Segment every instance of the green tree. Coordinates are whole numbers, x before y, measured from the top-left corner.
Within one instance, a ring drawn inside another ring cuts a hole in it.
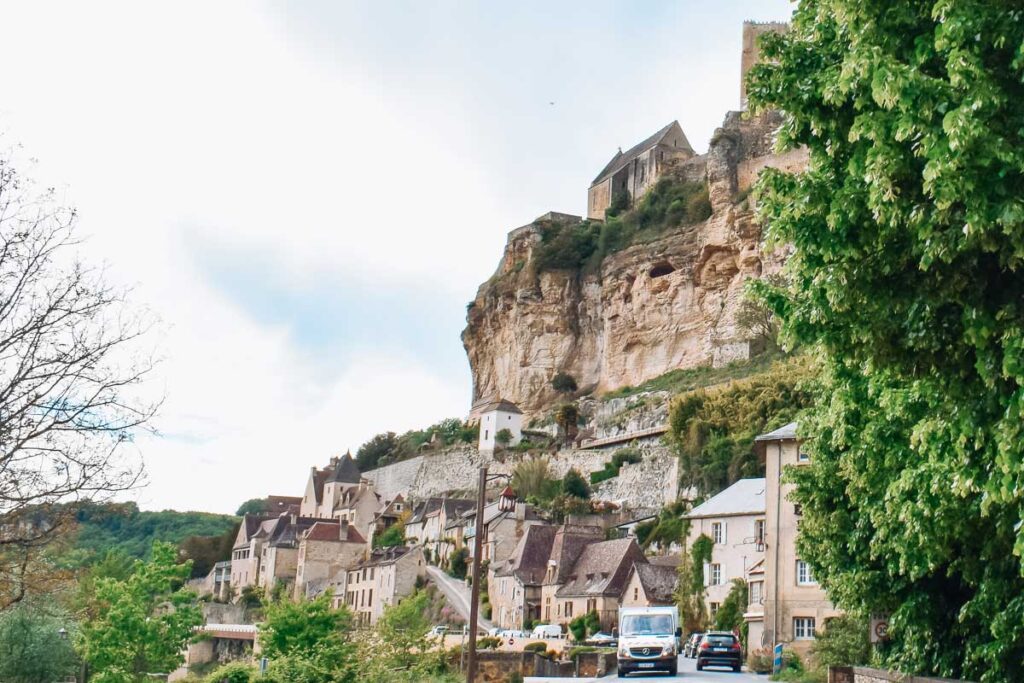
[[[757,288],[782,321],[783,340],[810,345],[821,362],[820,400],[801,421],[801,431],[810,437],[811,465],[791,474],[804,514],[798,548],[834,601],[853,613],[891,612],[891,641],[882,655],[888,664],[905,671],[990,682],[1024,679],[1024,328],[1024,21],[1019,3],[996,0],[894,0],[887,2],[802,0],[788,35],[761,39],[764,62],[753,70],[749,91],[754,107],[785,111],[778,139],[783,147],[805,146],[811,159],[803,174],[764,173],[759,188],[760,213],[772,241],[792,245],[785,288]]]
[[[562,491],[565,495],[585,500],[589,499],[591,495],[591,491],[589,486],[579,471],[570,467],[562,481]]]
[[[154,543],[151,561],[136,563],[134,570],[126,579],[102,578],[96,580],[94,602],[90,617],[83,623],[78,641],[80,653],[89,664],[93,674],[91,679],[97,683],[133,683],[146,680],[149,673],[172,671],[184,661],[183,650],[194,637],[194,629],[204,622],[193,593],[181,589],[190,572],[190,563],[176,564],[176,548],[172,544]]]
[[[0,681],[7,683],[48,683],[59,680],[65,680],[76,669],[76,658],[69,639],[61,637],[61,628],[67,631],[74,626],[69,616],[61,610],[47,607],[33,601],[21,603],[0,614]]]
[[[503,428],[495,434],[495,441],[499,444],[503,446],[507,446],[513,439],[513,435],[511,431],[507,428]]]
[[[386,464],[391,458],[398,447],[398,438],[394,432],[386,432],[375,436],[358,448],[355,459],[360,472],[364,472],[375,468],[382,464]]]
[[[532,499],[538,502],[548,501],[557,494],[558,485],[553,478],[548,458],[542,457],[523,459],[516,465],[512,473],[511,486],[521,499]]]
[[[468,552],[466,548],[460,548],[450,553],[448,560],[448,566],[447,573],[455,578],[461,579],[465,579],[467,574],[467,568]]]
[[[262,515],[269,512],[268,501],[264,498],[254,498],[246,501],[241,504],[236,511],[235,515],[240,517],[246,514],[255,515]]]
[[[559,372],[552,378],[551,383],[552,386],[557,392],[565,394],[572,394],[578,390],[577,382],[573,376],[564,372]]]
[[[431,627],[430,614],[430,597],[426,591],[416,591],[414,594],[385,609],[372,634],[361,642],[360,671],[360,680],[368,683],[415,682],[434,680],[447,669],[444,649],[435,647],[437,641],[428,636]]]
[[[824,670],[831,666],[865,666],[871,662],[871,648],[869,632],[870,625],[867,619],[848,614],[828,620],[823,631],[819,632],[811,648],[811,653],[817,666]]]
[[[203,679],[203,683],[249,683],[258,678],[258,673],[253,665],[243,662],[230,662],[219,667],[209,674]]]
[[[265,656],[272,661],[271,676],[281,681],[295,681],[299,683],[345,683],[355,680],[355,670],[358,664],[355,645],[351,639],[351,615],[346,608],[332,609],[330,594],[325,594],[313,600],[296,602],[286,600],[266,603],[264,620],[259,627],[260,642]]]
[[[405,544],[405,523],[401,521],[390,527],[380,534],[374,535],[373,544],[375,548],[399,546]]]
[[[712,559],[713,539],[702,533],[694,542],[687,552],[683,552],[679,568],[679,579],[676,594],[676,598],[684,628],[687,632],[704,631],[708,621],[708,616],[705,604],[705,587],[704,566]]]
[[[579,410],[575,403],[562,404],[556,411],[555,416],[555,421],[560,429],[561,435],[566,442],[571,441],[578,432]]]
[[[715,629],[741,632],[745,624],[743,616],[748,604],[748,586],[745,579],[738,578],[732,580],[730,590],[726,597],[722,602],[715,616]]]

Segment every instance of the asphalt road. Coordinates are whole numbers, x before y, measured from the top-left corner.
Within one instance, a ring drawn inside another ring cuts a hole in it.
[[[469,617],[471,592],[469,587],[464,582],[451,577],[437,567],[428,565],[427,570],[429,579],[436,584],[447,599],[448,603],[454,607],[468,623]],[[478,617],[479,627],[485,631],[490,629],[494,626],[488,620]]]
[[[623,680],[630,681],[648,681],[652,683],[702,681],[716,681],[720,683],[751,683],[755,681],[762,683],[767,683],[767,676],[759,676],[748,672],[736,673],[728,669],[709,668],[697,673],[694,659],[680,658],[679,663],[679,674],[673,678],[661,673],[639,674],[631,674]],[[566,679],[553,679],[534,677],[526,677],[526,683],[556,683]],[[589,679],[591,683],[599,681],[603,683],[614,679],[618,680],[614,674],[600,679]],[[588,679],[573,679],[581,683],[586,683]]]

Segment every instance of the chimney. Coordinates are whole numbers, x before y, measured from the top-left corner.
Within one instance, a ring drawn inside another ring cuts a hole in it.
[[[339,534],[339,539],[343,541],[348,541],[349,521],[346,519],[341,519],[339,525],[340,529]]]
[[[289,513],[290,522],[293,526],[297,524],[297,515],[293,512]]]
[[[329,465],[333,468],[337,466],[339,462],[339,458],[336,456],[332,456],[329,461]]]

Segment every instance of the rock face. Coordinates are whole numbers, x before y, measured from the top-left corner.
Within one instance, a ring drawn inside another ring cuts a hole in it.
[[[723,364],[750,357],[755,348],[736,320],[746,280],[778,271],[782,257],[763,253],[761,231],[748,200],[743,197],[761,169],[771,166],[794,171],[806,164],[804,154],[773,155],[772,136],[781,121],[776,114],[746,119],[734,111],[716,132],[707,154],[684,163],[681,176],[706,182],[713,213],[705,222],[680,228],[653,242],[636,245],[605,258],[596,274],[573,271],[538,272],[528,266],[541,236],[538,222],[512,231],[496,274],[480,288],[468,311],[467,326],[462,336],[474,377],[474,401],[499,397],[513,401],[529,414],[543,410],[559,400],[550,380],[559,371],[573,375],[582,391],[607,391],[644,382],[674,369]]]

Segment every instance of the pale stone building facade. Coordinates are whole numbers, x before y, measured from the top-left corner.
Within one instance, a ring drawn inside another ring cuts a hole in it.
[[[313,596],[322,592],[325,583],[344,569],[362,560],[367,552],[368,544],[355,528],[346,521],[333,522],[317,521],[302,536],[298,549],[294,595],[296,599]]]
[[[750,611],[749,625],[750,643],[771,647],[780,642],[799,652],[806,653],[818,632],[824,629],[828,620],[841,614],[829,600],[825,592],[814,579],[812,568],[798,555],[796,548],[801,512],[798,505],[787,499],[794,486],[782,481],[785,468],[805,466],[810,460],[797,438],[797,423],[792,423],[770,433],[757,437],[756,442],[766,461],[766,551],[763,569],[763,601],[762,620],[758,623],[755,611]],[[755,571],[747,579],[752,591],[758,575]]]
[[[344,589],[345,603],[352,612],[358,625],[367,626],[375,624],[387,607],[395,604],[413,592],[418,578],[425,575],[426,567],[422,550],[418,547],[398,546],[397,547],[374,550],[366,559],[357,563],[348,569]]]
[[[479,414],[480,424],[480,430],[478,447],[481,452],[493,452],[498,445],[516,446],[522,439],[522,423],[523,413],[516,405],[508,401],[499,399],[474,407],[473,412]],[[498,434],[504,430],[508,430],[511,438],[507,444],[499,444]]]
[[[764,557],[765,503],[765,478],[741,479],[684,516],[691,522],[686,544],[689,549],[700,536],[707,536],[713,543],[711,560],[705,566],[706,603],[709,615],[714,615],[732,588],[733,579],[746,580],[747,570]]]

